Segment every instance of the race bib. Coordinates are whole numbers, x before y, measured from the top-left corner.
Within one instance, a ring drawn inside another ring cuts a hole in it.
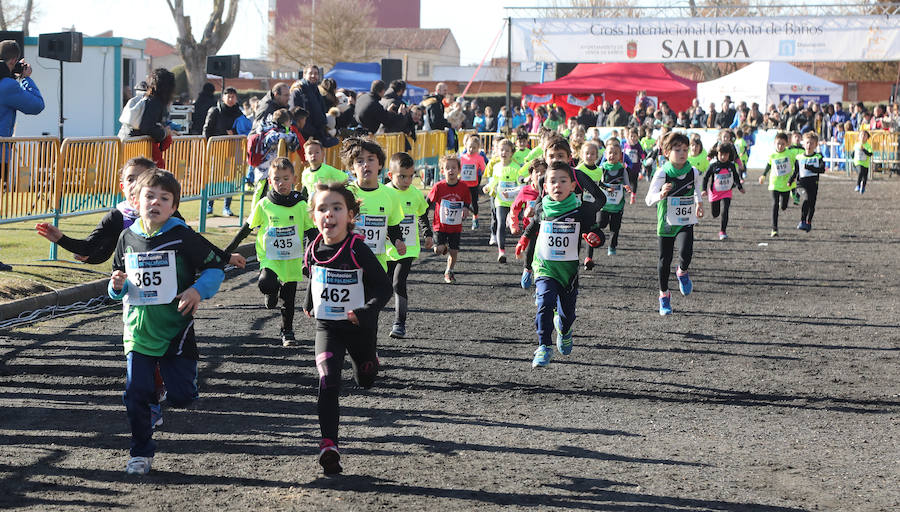
[[[344,270],[333,269],[319,266],[311,266],[311,293],[313,301],[313,312],[316,319],[321,320],[346,320],[348,312],[362,307],[365,302],[365,294],[362,279],[362,269]]]
[[[158,305],[171,303],[177,294],[177,281],[175,253],[172,249],[167,251],[158,251],[129,253],[125,253],[125,270],[129,283],[123,302],[129,305]]]
[[[607,203],[616,204],[622,201],[623,195],[623,190],[622,185],[612,185],[610,189],[604,189],[604,193],[607,199]]]
[[[502,181],[498,183],[497,191],[499,199],[504,202],[512,202],[516,197],[521,187],[514,182],[504,182]]]
[[[677,196],[667,198],[668,204],[667,206],[666,219],[667,224],[674,226],[685,225],[692,225],[698,222],[695,210],[695,202],[693,196]]]
[[[385,254],[385,244],[387,232],[387,224],[386,226],[387,217],[383,215],[360,215],[356,222],[354,232],[358,234],[364,239],[364,243],[371,249],[374,254]]]
[[[544,221],[541,225],[537,241],[537,248],[540,258],[546,261],[579,261],[578,250],[578,238],[580,234],[580,225],[575,222],[552,222]]]
[[[733,186],[733,177],[731,172],[716,174],[713,187],[715,191],[720,192],[730,191]]]
[[[867,156],[864,151],[863,148],[860,147],[855,149],[855,160],[860,162],[864,162],[866,160],[866,156]]]
[[[639,152],[635,149],[629,149],[626,153],[629,158],[629,159],[633,164],[638,163]]]
[[[440,210],[440,215],[441,223],[447,225],[458,225],[462,224],[463,211],[464,203],[461,201],[450,201],[445,199],[441,201]]]
[[[301,258],[302,253],[302,249],[300,240],[296,226],[287,226],[285,227],[269,227],[265,234],[266,258],[270,260],[289,260]]]
[[[405,215],[403,220],[400,224],[400,228],[403,236],[403,240],[407,247],[411,247],[417,245],[418,241],[418,235],[415,226],[415,219],[413,215]]]
[[[776,176],[784,176],[789,174],[791,170],[789,158],[782,158],[774,160],[775,168],[775,172]]]
[[[584,190],[582,194],[582,201],[591,203],[595,202],[595,198],[591,193],[586,190]]]
[[[806,165],[810,165],[814,167],[819,168],[821,165],[820,159],[817,157],[812,158],[808,158],[801,161],[799,172],[799,177],[810,177],[817,176],[817,173],[811,171],[806,168]]]
[[[667,160],[665,156],[661,154],[657,156],[657,167],[661,167],[664,166]]]
[[[469,182],[473,182],[477,180],[477,169],[475,164],[463,164],[461,169],[460,176],[461,181]]]
[[[534,208],[537,201],[535,200],[526,201],[527,207],[532,209]]]

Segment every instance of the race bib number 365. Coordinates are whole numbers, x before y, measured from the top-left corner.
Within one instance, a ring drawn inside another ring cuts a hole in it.
[[[362,269],[341,270],[318,266],[313,266],[311,273],[311,293],[313,301],[313,309],[315,318],[321,320],[346,320],[348,312],[362,307],[365,302],[365,294],[362,279]]]
[[[546,221],[541,224],[537,242],[537,248],[540,258],[547,261],[576,261],[579,259],[578,254],[578,240],[580,229],[580,224],[573,222],[548,222]]]
[[[175,251],[160,251],[129,253],[125,253],[125,269],[129,282],[126,295],[123,300],[127,305],[153,305],[168,304],[172,302],[177,294],[177,280],[175,256]]]

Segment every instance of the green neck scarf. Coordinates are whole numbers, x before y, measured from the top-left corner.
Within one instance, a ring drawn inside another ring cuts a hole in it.
[[[664,171],[669,177],[676,178],[684,175],[691,171],[693,167],[689,161],[685,162],[684,166],[680,169],[676,169],[672,163],[668,161],[664,164],[663,169]]]
[[[555,218],[574,210],[580,206],[580,204],[575,194],[571,193],[569,196],[561,201],[554,201],[546,194],[542,199],[542,203],[543,213],[545,218]]]

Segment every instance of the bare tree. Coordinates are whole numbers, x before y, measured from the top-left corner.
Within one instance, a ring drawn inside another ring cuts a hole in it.
[[[315,0],[310,4],[300,5],[295,16],[278,25],[276,32],[269,42],[275,62],[280,65],[294,65],[298,67],[312,63],[328,68],[341,61],[366,61],[368,49],[376,39],[374,32],[375,24],[375,10],[371,0]]]
[[[239,0],[231,0],[226,13],[225,5],[227,0],[213,0],[213,9],[208,19],[200,41],[195,40],[192,30],[191,17],[184,15],[183,0],[166,0],[178,29],[179,35],[175,46],[184,63],[188,82],[188,87],[191,97],[196,97],[206,82],[206,60],[209,55],[215,55],[226,41],[235,22]]]
[[[23,5],[17,2],[13,2],[0,0],[0,30],[9,30],[17,27],[21,29],[26,37],[29,35],[29,25],[34,19],[35,10],[34,9],[34,0],[26,0]]]

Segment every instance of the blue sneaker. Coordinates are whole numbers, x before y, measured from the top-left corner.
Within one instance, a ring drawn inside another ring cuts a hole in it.
[[[213,207],[212,205],[208,205],[206,209],[206,214],[209,215],[213,214]]]
[[[226,207],[224,207],[222,211],[223,216],[230,217],[236,216],[235,215],[230,208]]]
[[[557,348],[562,355],[568,355],[571,353],[573,346],[573,330],[571,327],[567,333],[563,334],[560,317],[556,314],[554,314],[554,325],[557,331]]]
[[[524,269],[521,278],[520,284],[523,289],[528,289],[532,286],[533,282],[533,272],[529,269]]]
[[[685,274],[679,275],[676,273],[679,283],[679,288],[682,295],[685,296],[689,295],[692,291],[693,285],[688,273],[688,272],[683,273]]]
[[[163,417],[161,407],[161,405],[157,404],[150,404],[150,410],[151,414],[150,418],[151,428],[155,430],[158,426],[159,427],[163,425]]]
[[[479,227],[478,217],[473,217],[471,227],[472,230],[477,230]]]
[[[548,366],[553,354],[551,346],[541,345],[534,351],[534,358],[532,364],[532,368],[543,367]]]
[[[668,295],[659,298],[659,314],[662,316],[671,315],[673,312],[671,305],[671,298],[670,294],[666,294]]]
[[[610,247],[608,247],[607,254],[608,256],[612,256],[616,255],[616,248]]]

